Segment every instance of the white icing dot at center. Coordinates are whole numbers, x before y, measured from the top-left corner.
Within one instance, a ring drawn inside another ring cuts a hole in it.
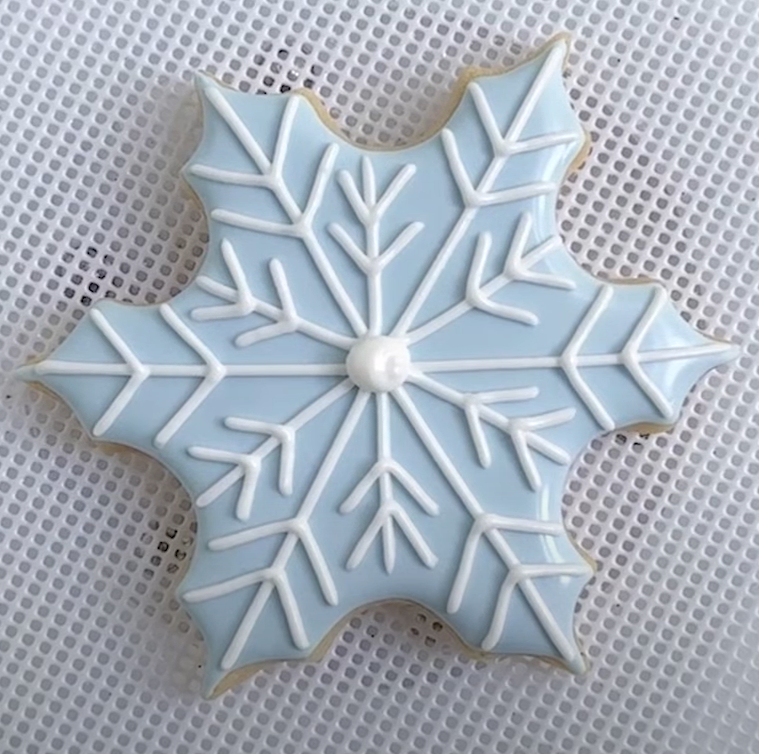
[[[408,347],[403,339],[383,336],[365,338],[354,345],[348,355],[346,365],[349,378],[362,390],[373,392],[388,392],[402,385],[408,376],[411,363]]]

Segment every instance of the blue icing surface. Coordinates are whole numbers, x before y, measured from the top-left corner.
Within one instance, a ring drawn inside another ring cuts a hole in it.
[[[193,561],[178,592],[208,643],[205,691],[212,694],[230,671],[270,660],[308,657],[352,609],[382,599],[409,599],[435,610],[470,646],[502,654],[520,652],[557,658],[575,671],[584,666],[571,629],[574,604],[592,569],[570,542],[561,523],[560,502],[568,465],[597,433],[636,423],[671,424],[694,379],[729,357],[728,348],[694,332],[677,314],[656,284],[614,285],[593,279],[576,266],[558,236],[553,210],[559,183],[585,141],[560,81],[565,42],[559,41],[515,71],[473,80],[444,129],[416,147],[390,152],[365,151],[346,143],[326,127],[303,95],[250,96],[199,79],[206,128],[185,175],[209,212],[210,246],[200,277],[170,304],[138,308],[103,301],[51,357],[26,372],[66,398],[93,436],[133,446],[160,459],[180,478],[197,505],[198,535]]]

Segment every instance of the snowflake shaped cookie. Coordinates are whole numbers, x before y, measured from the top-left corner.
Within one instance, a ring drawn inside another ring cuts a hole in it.
[[[206,693],[218,692],[264,661],[310,657],[356,607],[384,599],[410,599],[433,609],[472,647],[495,653],[525,653],[556,658],[575,671],[584,665],[572,632],[573,606],[592,569],[569,541],[561,522],[560,501],[569,463],[594,435],[618,426],[672,423],[688,389],[701,374],[729,357],[728,347],[692,331],[672,309],[664,289],[654,284],[615,285],[592,278],[575,265],[556,231],[554,207],[561,179],[586,144],[561,82],[566,43],[560,39],[515,71],[471,80],[443,130],[413,148],[386,152],[364,150],[347,143],[322,122],[309,97],[299,93],[277,96],[242,95],[200,78],[206,130],[185,174],[208,212],[211,245],[201,274],[188,290],[167,304],[139,308],[103,301],[51,357],[25,370],[68,400],[93,436],[139,448],[166,463],[190,492],[197,508],[198,534],[194,558],[178,593],[207,642]]]

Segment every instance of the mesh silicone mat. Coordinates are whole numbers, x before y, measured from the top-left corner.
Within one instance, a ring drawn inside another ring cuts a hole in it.
[[[759,496],[757,492],[759,250],[759,6],[758,2],[641,0],[438,2],[135,0],[4,0],[0,6],[0,369],[4,376],[0,409],[0,751],[14,754],[124,752],[225,753],[386,752],[741,753],[759,751]],[[138,303],[166,300],[189,282],[204,252],[206,221],[185,194],[177,173],[197,138],[200,121],[191,96],[193,70],[207,70],[239,89],[272,92],[295,86],[313,87],[352,139],[391,146],[418,138],[444,109],[457,72],[467,65],[500,66],[514,63],[562,29],[574,36],[567,86],[594,143],[588,162],[565,186],[560,228],[579,262],[600,276],[654,276],[665,282],[684,317],[709,333],[741,344],[742,358],[698,383],[675,430],[648,438],[619,434],[594,442],[576,465],[565,497],[567,526],[600,567],[578,606],[576,625],[592,668],[579,678],[539,662],[517,658],[495,663],[470,661],[439,622],[413,607],[387,606],[354,616],[319,663],[276,666],[212,703],[198,697],[203,643],[172,595],[193,543],[193,516],[187,496],[166,470],[138,454],[91,443],[64,404],[7,378],[14,367],[49,351],[73,328],[91,302],[106,295]]]

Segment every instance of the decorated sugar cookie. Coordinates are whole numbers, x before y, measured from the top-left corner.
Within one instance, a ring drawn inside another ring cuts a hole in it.
[[[26,369],[26,378],[40,381],[66,399],[93,437],[136,447],[165,463],[189,491],[197,508],[198,532],[192,562],[178,593],[206,640],[205,693],[216,694],[265,662],[310,657],[358,607],[381,600],[412,600],[437,613],[471,648],[494,654],[523,653],[554,658],[576,672],[584,666],[571,626],[575,602],[592,569],[566,536],[559,507],[569,464],[593,436],[622,426],[672,424],[693,381],[730,356],[729,348],[693,331],[678,315],[658,284],[617,285],[592,278],[578,267],[563,245],[553,214],[560,181],[586,145],[561,82],[566,42],[558,39],[531,61],[508,73],[474,77],[462,89],[462,98],[441,130],[414,147],[387,152],[361,149],[340,138],[304,93],[270,96],[240,94],[200,77],[205,133],[184,174],[209,215],[209,252],[198,279],[176,299],[151,308],[100,302],[51,357]]]

